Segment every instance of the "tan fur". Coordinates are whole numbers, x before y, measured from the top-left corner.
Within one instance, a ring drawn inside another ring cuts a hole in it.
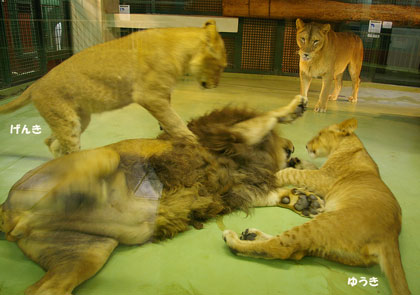
[[[293,209],[293,203],[282,203],[283,198],[294,198],[291,190],[279,188],[275,173],[286,166],[294,147],[289,140],[282,138],[274,131],[272,122],[288,122],[302,115],[307,99],[297,96],[289,105],[270,112],[261,114],[253,110],[229,108],[214,111],[189,123],[188,127],[197,137],[200,144],[192,143],[163,134],[157,139],[145,139],[129,140],[96,149],[76,152],[50,161],[28,172],[11,188],[8,198],[0,207],[0,230],[4,231],[8,240],[16,242],[26,255],[44,268],[47,272],[43,278],[25,291],[26,295],[69,295],[75,287],[96,273],[103,265],[118,244],[139,245],[151,240],[156,241],[172,237],[192,227],[201,228],[206,220],[237,210],[249,211],[252,206],[280,206]],[[156,194],[144,189],[150,183]],[[255,129],[260,133],[256,142]]]
[[[306,255],[323,257],[349,265],[355,265],[366,266],[372,264],[379,263],[389,280],[393,295],[403,295],[410,294],[401,261],[399,249],[398,238],[401,228],[401,210],[397,201],[392,193],[381,179],[377,166],[366,150],[361,142],[354,133],[358,122],[354,119],[350,119],[339,124],[333,125],[323,130],[313,139],[307,145],[308,152],[315,156],[328,156],[326,163],[318,170],[300,170],[289,168],[282,170],[277,173],[279,184],[290,184],[298,186],[303,186],[325,197],[325,211],[310,221],[300,226],[295,227],[275,237],[268,236],[255,229],[246,231],[241,241],[233,231],[225,231],[224,236],[230,248],[242,255],[267,258],[290,259],[300,259]],[[251,233],[257,241],[245,241]]]
[[[226,55],[223,41],[217,31],[214,21],[207,21],[203,28],[183,28],[153,29],[133,33],[125,37],[91,47],[73,56],[55,68],[28,88],[18,99],[0,107],[0,113],[11,112],[32,101],[51,128],[53,134],[45,141],[54,156],[58,156],[71,153],[80,149],[80,135],[87,128],[92,114],[121,108],[132,103],[138,103],[147,109],[160,123],[163,128],[173,136],[182,137],[190,141],[195,141],[194,135],[186,128],[185,124],[170,105],[170,95],[178,78],[187,73],[191,73],[204,88],[212,88],[218,85],[220,75],[226,65]]]
[[[352,95],[347,99],[352,102],[357,102],[358,92],[360,82],[359,78],[363,60],[363,45],[361,40],[357,35],[350,33],[334,32],[329,24],[309,23],[304,23],[301,19],[297,19],[296,23],[297,31],[297,43],[299,47],[300,63],[300,81],[301,95],[307,96],[312,78],[322,77],[322,87],[319,99],[314,109],[317,112],[325,112],[327,108],[327,100],[336,100],[341,90],[343,73],[348,66],[353,85]],[[333,80],[335,85],[333,90]]]

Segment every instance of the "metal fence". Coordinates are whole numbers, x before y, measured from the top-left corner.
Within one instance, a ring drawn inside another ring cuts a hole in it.
[[[248,18],[240,18],[238,33],[234,34],[221,33],[227,45],[228,65],[227,71],[235,72],[286,75],[297,76],[299,71],[299,64],[298,47],[296,41],[295,20],[275,20]],[[364,45],[364,61],[361,76],[364,81],[369,81],[402,85],[420,86],[420,28],[410,27],[396,27],[384,29],[373,37],[368,31],[369,22],[348,22],[340,24],[332,24],[335,31],[347,31],[352,32],[361,37]],[[346,73],[344,78],[349,79]]]
[[[70,35],[70,0],[2,0],[0,12],[0,89],[38,78],[72,54],[72,47]],[[234,72],[286,75],[297,76],[299,71],[299,61],[295,24],[294,20],[281,20],[250,18],[239,18],[238,33],[221,33],[226,45],[228,61],[227,71]],[[352,31],[362,38],[365,52],[362,73],[362,78],[367,81],[407,85],[420,86],[420,27],[395,27],[383,29],[374,39],[368,32],[369,22],[351,22],[332,24],[335,31]],[[222,0],[120,0],[120,4],[130,4],[130,13],[155,13],[211,15],[218,16],[222,15]],[[420,0],[414,1],[403,1],[405,5],[419,5]],[[122,36],[135,30],[130,28],[121,28]],[[398,4],[402,1],[392,1]]]
[[[170,14],[193,15],[206,15],[221,16],[223,11],[222,10],[222,0],[147,0],[120,0],[120,4],[125,5],[130,5],[130,13],[147,13]]]
[[[70,14],[69,10],[70,0],[66,1],[60,0],[2,0],[0,12],[0,59],[1,63],[0,74],[0,88],[5,88],[41,77],[50,69],[72,55],[70,32]]]
[[[298,49],[296,41],[296,30],[294,20],[278,20],[251,18],[240,18],[238,33],[221,33],[226,45],[228,64],[227,71],[237,72],[288,75],[297,76],[299,71],[299,57],[297,53]],[[420,86],[420,27],[401,27],[385,28],[373,38],[368,32],[369,22],[363,21],[361,22],[347,22],[339,24],[332,24],[335,31],[350,31],[360,36],[364,45],[364,62],[361,75],[365,81],[369,81],[407,85]],[[218,16],[223,14],[223,0],[120,0],[120,4],[129,4],[131,13],[190,14],[211,15]],[[368,5],[385,4],[412,6],[420,6],[420,0],[338,0],[343,2],[364,4]],[[131,30],[122,30],[123,34],[128,34]]]

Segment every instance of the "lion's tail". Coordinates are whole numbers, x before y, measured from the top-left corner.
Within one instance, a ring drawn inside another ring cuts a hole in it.
[[[398,240],[394,240],[389,242],[381,247],[380,261],[380,265],[382,269],[385,273],[389,281],[392,292],[393,295],[407,295],[411,293],[408,287],[404,270],[402,265],[399,248]]]
[[[0,114],[3,114],[13,112],[22,107],[30,103],[31,101],[31,87],[30,87],[24,91],[18,98],[4,105],[0,105]]]

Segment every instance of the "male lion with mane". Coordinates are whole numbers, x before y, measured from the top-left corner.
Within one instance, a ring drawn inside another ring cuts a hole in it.
[[[352,95],[347,99],[351,102],[357,102],[358,92],[360,82],[359,78],[363,60],[363,44],[360,38],[355,34],[343,32],[334,32],[331,28],[330,24],[308,23],[304,23],[301,19],[297,19],[296,23],[297,33],[296,37],[299,48],[300,61],[299,66],[301,95],[306,97],[313,77],[322,77],[322,87],[319,99],[314,108],[315,112],[326,112],[328,99],[336,101],[341,90],[343,73],[348,66],[352,82]],[[333,80],[335,85],[333,90],[332,88]]]
[[[303,113],[307,99],[298,95],[288,106],[266,113],[226,107],[191,121],[188,126],[198,139],[198,144],[171,137],[165,133],[157,139],[143,139],[127,140],[96,149],[76,152],[50,161],[28,172],[11,188],[8,198],[0,207],[0,227],[9,241],[15,241],[23,252],[47,271],[43,278],[26,290],[26,295],[68,295],[77,286],[98,272],[118,244],[132,245],[174,237],[177,233],[187,230],[192,226],[200,229],[203,222],[211,218],[237,210],[247,210],[255,206],[281,206],[297,211],[294,207],[298,196],[288,189],[284,189],[277,185],[276,172],[286,167],[294,146],[290,141],[279,136],[273,129],[278,122],[291,122]],[[322,212],[323,200],[312,195],[313,202],[318,209],[311,214]]]
[[[160,123],[162,128],[173,136],[195,142],[195,137],[170,105],[170,96],[178,78],[187,73],[191,73],[203,88],[212,88],[218,85],[220,76],[226,66],[226,54],[223,40],[217,31],[215,22],[211,19],[201,28],[181,28],[151,29],[133,33],[124,37],[88,48],[66,60],[32,85],[17,99],[0,107],[0,113],[12,112],[32,101],[35,106],[51,128],[52,134],[45,142],[55,157],[71,153],[80,150],[80,135],[88,126],[92,113],[99,113],[120,108],[132,103],[138,103],[148,110]]]
[[[401,209],[395,197],[380,177],[378,167],[354,132],[357,126],[356,119],[350,119],[341,123],[330,126],[320,131],[307,145],[308,152],[314,157],[329,157],[320,170],[300,170],[289,168],[279,171],[276,175],[279,186],[289,184],[304,187],[324,197],[325,201],[324,212],[302,225],[294,227],[276,236],[272,236],[255,229],[246,229],[240,238],[233,231],[227,230],[222,234],[228,246],[236,253],[240,255],[270,259],[290,259],[299,260],[307,255],[325,258],[352,266],[366,266],[379,263],[389,281],[393,295],[406,295],[410,294],[400,255],[398,237],[401,230]]]

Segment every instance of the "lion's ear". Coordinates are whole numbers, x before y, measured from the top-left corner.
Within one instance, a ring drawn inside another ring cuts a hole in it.
[[[354,132],[357,128],[357,121],[355,118],[351,118],[342,122],[337,125],[337,128],[340,133],[344,135],[349,135],[354,133]]]
[[[216,26],[216,22],[213,20],[209,20],[205,23],[204,28],[206,31],[206,32],[208,43],[212,45],[216,43],[217,42],[218,34]]]
[[[209,20],[204,24],[204,28],[206,32],[206,39],[208,47],[210,50],[210,52],[215,53],[217,52],[216,48],[218,43],[219,34],[218,34],[216,26],[216,22],[213,20]]]
[[[321,29],[321,30],[323,34],[327,34],[331,29],[331,28],[330,24],[325,24]]]
[[[296,21],[296,26],[297,30],[299,30],[305,26],[305,24],[299,17]]]
[[[204,28],[208,27],[209,26],[214,26],[215,27],[216,26],[216,22],[213,20],[209,20],[205,22],[207,23],[204,24]]]

